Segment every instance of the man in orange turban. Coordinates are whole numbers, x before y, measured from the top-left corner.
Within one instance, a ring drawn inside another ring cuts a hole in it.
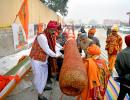
[[[96,32],[96,28],[91,28],[88,32],[88,38],[89,38],[94,41],[92,42],[94,43],[100,47],[100,42],[98,38],[96,37],[94,37],[94,36]]]
[[[104,59],[100,59],[100,55],[101,53],[100,48],[95,44],[93,44],[87,48],[88,57],[87,59],[83,59],[84,64],[85,64],[87,76],[88,78],[88,88],[87,86],[78,98],[78,100],[80,100],[80,97],[82,98],[81,100],[104,100],[105,91],[107,86],[107,82],[109,78],[109,72],[107,68],[106,61]]]
[[[120,35],[118,33],[119,30],[117,25],[113,25],[111,29],[111,34],[107,37],[106,41],[106,45],[105,49],[107,50],[108,56],[108,60],[109,66],[108,64],[110,72],[112,73],[112,71],[114,67],[117,53],[121,51],[122,49],[122,39]]]

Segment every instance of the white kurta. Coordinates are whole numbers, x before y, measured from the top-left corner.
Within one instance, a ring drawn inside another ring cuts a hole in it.
[[[43,62],[36,60],[31,59],[31,63],[34,77],[33,82],[36,89],[39,94],[43,94],[42,93],[45,87],[47,81],[48,73],[48,66],[47,64],[48,56],[55,57],[57,57],[61,55],[61,53],[59,53],[59,51],[61,48],[61,46],[59,50],[58,48],[60,47],[57,47],[57,44],[55,48],[56,48],[56,53],[53,52],[49,47],[47,39],[45,35],[44,34],[40,34],[37,38],[38,42],[40,46],[44,51],[47,55],[46,60],[47,61]]]

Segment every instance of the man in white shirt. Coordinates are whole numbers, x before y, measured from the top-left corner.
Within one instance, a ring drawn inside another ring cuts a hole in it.
[[[32,68],[34,77],[33,81],[36,91],[37,89],[38,95],[38,100],[47,100],[47,98],[43,96],[42,95],[43,91],[45,87],[48,75],[48,67],[47,62],[48,64],[48,59],[49,55],[51,57],[57,57],[61,56],[61,54],[55,51],[56,46],[55,39],[55,33],[57,30],[58,25],[57,22],[53,21],[50,21],[47,26],[46,30],[43,33],[42,30],[39,31],[36,37],[32,46],[32,48],[30,54]],[[39,25],[39,27],[42,27],[42,25]]]

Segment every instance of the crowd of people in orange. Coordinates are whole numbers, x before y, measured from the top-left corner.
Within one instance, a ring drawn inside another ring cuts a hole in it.
[[[107,35],[106,41],[106,45],[104,49],[105,50],[107,51],[108,55],[108,63],[107,65],[107,61],[102,58],[101,57],[101,51],[100,46],[101,48],[100,40],[96,37],[94,36],[96,32],[96,28],[94,27],[90,28],[87,34],[83,26],[78,32],[77,37],[77,39],[75,35],[73,29],[69,27],[63,30],[61,24],[55,21],[50,21],[47,26],[46,29],[43,29],[43,25],[42,23],[38,24],[37,29],[37,35],[33,43],[32,48],[30,53],[32,72],[33,70],[33,83],[38,94],[38,100],[47,100],[47,99],[44,95],[44,91],[47,90],[51,90],[52,88],[47,86],[47,84],[51,84],[52,83],[51,78],[56,78],[57,81],[59,81],[59,76],[60,72],[62,68],[64,57],[67,51],[66,50],[64,54],[64,50],[66,47],[67,42],[71,40],[76,43],[76,46],[72,49],[72,53],[75,47],[76,48],[80,56],[81,62],[82,62],[84,66],[84,70],[86,77],[86,81],[85,81],[87,85],[81,88],[82,92],[79,88],[79,92],[77,96],[77,100],[104,100],[105,93],[107,88],[108,81],[112,74],[113,69],[115,68],[118,74],[118,77],[115,77],[115,81],[120,82],[120,90],[119,95],[117,99],[119,100],[123,100],[127,92],[130,97],[130,60],[129,62],[130,56],[130,34],[125,37],[126,48],[122,50],[122,45],[123,41],[122,37],[118,34],[119,30],[119,28],[117,25],[113,25],[111,28],[110,34]],[[0,90],[2,90],[8,82],[8,78],[7,76],[5,81],[5,77],[0,77],[0,86],[2,86]],[[76,51],[75,53],[69,54],[67,54],[73,58],[72,54],[76,54]],[[85,56],[81,55],[84,51]],[[69,65],[63,64],[66,66],[71,66],[73,65]],[[73,69],[68,73],[72,72],[73,74]],[[66,57],[66,62],[69,62]],[[68,81],[70,76],[69,75],[67,80]],[[60,80],[64,81],[65,80],[61,79]],[[66,48],[70,49],[69,47]],[[71,44],[68,45],[71,46]],[[78,83],[73,83],[76,84]]]
[[[129,54],[127,55],[129,59],[130,55],[130,50],[129,46],[130,42],[130,35],[126,36],[125,41],[127,45],[126,49],[129,51],[125,52],[122,48],[122,43],[123,41],[121,37],[118,33],[119,29],[117,25],[113,25],[111,28],[111,31],[106,40],[106,47],[103,49],[107,50],[108,56],[108,66],[104,59],[100,57],[101,53],[100,46],[101,48],[100,40],[96,37],[94,36],[96,32],[96,27],[92,27],[88,32],[88,36],[87,33],[83,27],[79,30],[78,34],[77,39],[75,39],[77,43],[77,50],[78,48],[80,54],[84,51],[85,55],[82,59],[83,62],[85,66],[88,83],[87,87],[84,88],[82,92],[77,98],[77,100],[104,100],[105,90],[106,92],[107,85],[109,78],[111,75],[114,67],[116,66],[117,72],[121,78],[123,75],[122,73],[126,73],[124,75],[126,75],[125,78],[129,83],[130,79],[130,76],[129,71],[125,71],[128,70],[121,64],[121,60],[119,61],[118,59],[116,60],[117,55],[120,54],[119,56],[123,53]],[[44,30],[43,30],[41,25],[38,25],[38,33],[32,47],[31,54],[30,52],[31,61],[34,77],[34,85],[38,93],[38,100],[47,100],[47,98],[43,95],[43,91],[46,87],[47,77],[48,79],[52,76],[57,76],[60,71],[62,65],[63,59],[64,59],[62,55],[64,54],[64,44],[69,40],[69,36],[68,35],[70,31],[62,31],[61,25],[55,21],[50,21],[47,26],[48,27]],[[125,94],[129,93],[130,96],[130,91],[129,84],[125,84],[125,88],[127,89],[122,92],[126,91],[122,97],[121,92],[119,96],[117,100],[124,100],[120,98],[124,98]],[[127,64],[125,60],[123,65],[127,65],[127,68],[130,69],[130,67],[128,59],[127,60]],[[59,62],[58,63],[58,58],[61,58]],[[50,69],[49,74],[48,69]],[[48,78],[48,73],[50,77]],[[122,82],[121,85],[119,86],[122,86]],[[124,56],[123,55],[122,60]],[[123,85],[124,87],[124,82]]]

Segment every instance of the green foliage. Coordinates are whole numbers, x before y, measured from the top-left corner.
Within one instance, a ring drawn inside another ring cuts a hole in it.
[[[56,12],[58,12],[62,14],[64,16],[66,16],[68,12],[68,9],[67,4],[68,0],[41,0],[41,2],[42,2],[48,6],[48,7]]]

